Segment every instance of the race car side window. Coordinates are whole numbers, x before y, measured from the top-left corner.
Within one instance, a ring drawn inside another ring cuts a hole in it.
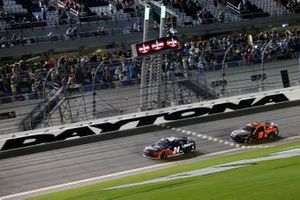
[[[177,147],[178,145],[178,141],[176,140],[175,139],[172,143],[171,148]]]
[[[264,126],[262,126],[256,129],[258,130],[255,131],[259,132],[264,131]]]
[[[179,141],[179,145],[183,145],[187,143],[185,142],[187,141],[181,140]]]

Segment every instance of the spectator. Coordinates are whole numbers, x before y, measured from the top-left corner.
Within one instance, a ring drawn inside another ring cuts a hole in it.
[[[47,35],[47,36],[50,41],[54,41],[57,40],[56,36],[54,36],[53,32],[49,32]]]
[[[16,73],[14,71],[13,74],[11,76],[10,80],[11,84],[10,82],[11,86],[11,91],[13,96],[15,96],[17,92],[17,88],[18,78]]]
[[[67,85],[70,87],[75,87],[76,83],[77,83],[76,76],[75,72],[72,70],[69,75]]]
[[[80,58],[76,57],[67,58],[66,56],[60,58],[57,62],[51,59],[43,60],[29,64],[24,61],[15,64],[13,68],[8,65],[2,66],[0,70],[0,79],[4,81],[0,83],[2,94],[4,89],[2,85],[6,86],[6,92],[15,95],[30,92],[38,93],[41,91],[43,80],[47,71],[51,68],[55,69],[50,79],[53,86],[59,87],[65,84],[71,85],[80,84],[80,85],[92,83],[92,73],[100,62],[110,60],[114,60],[114,62],[104,64],[97,74],[97,81],[105,84],[116,80],[123,81],[139,78],[140,67],[138,62],[121,62],[117,60],[131,57],[129,53],[124,51],[118,51],[116,52],[96,52],[90,55],[86,55]],[[247,35],[242,33],[227,35],[216,36],[206,40],[192,41],[192,40],[184,42],[182,49],[176,51],[176,56],[168,56],[165,60],[164,73],[171,75],[170,71],[182,70],[183,72],[190,70],[197,69],[202,72],[206,70],[214,69],[218,69],[225,51],[231,44],[236,44],[228,54],[227,61],[239,62],[248,64],[259,63],[261,58],[261,52],[264,45],[272,39],[275,41],[267,50],[265,56],[267,62],[277,59],[288,58],[292,53],[300,50],[300,43],[299,39],[294,37],[300,32],[298,29],[291,29],[287,32],[281,31],[277,31],[263,32],[253,35],[253,45],[247,43]],[[29,82],[29,92],[24,87],[23,82]]]
[[[72,39],[73,36],[72,29],[73,28],[69,27],[66,32],[65,35],[67,40],[70,39]]]
[[[219,23],[224,23],[225,16],[223,11],[220,11],[218,15],[217,20]]]
[[[153,24],[153,28],[156,30],[160,29],[159,28],[159,25],[157,21],[155,20]]]
[[[75,27],[71,28],[73,27],[69,27],[66,32],[65,35],[67,40],[70,39],[74,39],[79,36],[78,33],[79,35],[77,28]]]
[[[45,21],[47,20],[47,11],[45,7],[42,7],[41,10],[41,19]]]
[[[106,31],[104,26],[99,26],[97,30],[97,32],[99,36],[108,35],[108,32]]]

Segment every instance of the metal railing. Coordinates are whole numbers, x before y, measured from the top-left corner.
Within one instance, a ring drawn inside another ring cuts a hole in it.
[[[57,104],[62,98],[62,93],[64,89],[63,87],[58,90],[51,96],[40,103],[21,121],[19,129],[21,131],[31,130],[36,128],[39,127],[40,127],[41,123],[45,121],[48,114],[54,109]]]
[[[175,89],[182,89],[182,93],[178,93],[177,99],[173,99],[168,103],[164,102],[162,107],[168,107],[174,105],[180,105],[186,103],[190,103],[223,97],[227,97],[251,93],[255,93],[261,91],[260,85],[262,80],[256,75],[260,75],[260,65],[246,65],[239,67],[228,67],[228,75],[225,77],[226,81],[225,92],[221,92],[221,85],[219,84],[214,85],[213,83],[221,80],[221,75],[220,70],[214,71],[208,71],[200,73],[196,70],[189,70],[186,76],[182,70],[171,72],[170,76],[173,76],[173,82],[169,80],[161,83],[169,85],[174,84]],[[85,112],[88,120],[89,120],[112,116],[117,116],[123,114],[138,112],[141,105],[139,105],[140,90],[138,78],[130,81],[117,81],[105,83],[99,83],[94,86],[97,91],[95,97],[91,87],[92,86],[85,86],[85,111],[81,110],[75,112]],[[264,87],[265,91],[275,89],[283,88],[281,77],[281,70],[288,70],[289,76],[289,81],[291,86],[295,86],[299,84],[299,66],[298,59],[294,59],[288,63],[284,62],[278,63],[274,65],[267,62],[265,68],[266,78],[264,81]],[[58,117],[52,117],[57,120],[52,121],[53,125],[57,125],[62,124]],[[73,92],[71,96],[77,96],[78,99],[79,92]],[[93,102],[93,96],[97,101],[95,106]],[[184,81],[189,81],[188,85],[182,83]],[[189,101],[184,101],[184,98],[189,98]],[[203,89],[203,93],[198,92]],[[252,78],[256,76],[256,80]],[[70,103],[72,108],[72,100]]]
[[[122,28],[118,27],[114,28],[105,28],[104,31],[100,31],[96,29],[95,30],[87,31],[79,31],[75,34],[70,37],[68,36],[64,33],[56,34],[54,33],[48,36],[36,36],[22,37],[18,40],[14,40],[10,39],[10,34],[7,33],[9,38],[4,41],[1,42],[0,47],[1,48],[8,48],[16,46],[31,46],[39,44],[43,44],[60,41],[67,41],[80,39],[91,38],[104,37],[109,36],[116,37],[114,36],[122,37],[122,35],[126,35],[138,32],[135,30],[133,30],[131,26],[123,26]],[[203,24],[198,23],[197,20],[191,20],[193,21],[188,21],[180,23],[178,23],[179,28],[188,27],[196,27],[200,25],[200,26]],[[139,32],[143,32],[143,27],[139,28]],[[231,23],[232,21],[228,22],[225,23]],[[4,34],[4,38],[5,36],[7,34]],[[155,30],[154,27],[153,30]]]
[[[130,14],[116,14],[109,17],[102,17],[98,15],[92,16],[78,17],[78,19],[74,21],[66,19],[61,19],[54,21],[54,25],[48,25],[49,21],[41,20],[43,21],[36,21],[21,23],[15,23],[11,24],[5,22],[3,27],[0,27],[0,32],[5,32],[12,29],[29,29],[36,30],[40,29],[42,30],[53,27],[54,28],[59,26],[66,25],[79,26],[79,27],[87,25],[88,26],[93,24],[97,25],[101,24],[105,25],[106,24],[120,24],[123,22],[135,21],[137,18],[141,18],[141,21],[143,21],[143,16],[130,17]],[[183,13],[178,13],[177,25],[180,27],[198,26],[202,23],[198,23],[196,19],[189,18]],[[236,18],[226,18],[225,23],[232,23],[241,21],[246,20],[250,20],[256,16],[249,13],[250,19]],[[207,21],[213,22],[217,23],[216,16],[213,18],[207,18]],[[279,13],[278,17],[287,15],[287,13]],[[293,13],[288,13],[291,15]],[[1,20],[4,21],[6,20]]]
[[[133,71],[133,76],[130,80],[124,81],[119,81],[118,77],[114,74],[113,74],[117,67],[122,65],[122,61],[127,65],[135,65],[136,69],[137,70],[140,68],[141,60],[133,60],[130,58],[125,59],[118,59],[106,61],[103,67],[109,65],[111,73],[110,76],[111,81],[114,82],[113,84],[103,81],[103,70],[98,72],[100,79],[96,78],[95,84],[99,85],[94,88],[102,88],[115,87],[113,86],[119,87],[132,83],[137,83],[138,75],[139,71]],[[256,66],[261,65],[261,58],[257,58],[257,59],[251,62],[244,60],[228,61],[224,62],[224,68],[225,72],[222,72],[223,66],[222,62],[216,63],[209,62],[204,64],[205,72],[215,71],[220,73],[219,78],[221,80],[224,73],[224,79],[229,76],[227,70],[235,68],[243,68],[247,67],[249,70]],[[12,96],[0,97],[0,105],[13,103],[16,102],[27,102],[36,100],[42,98],[42,95],[37,93],[26,93]],[[288,65],[297,65],[300,53],[300,52],[283,54],[279,52],[278,54],[274,54],[266,59],[265,58],[264,63],[275,63],[280,61],[287,62],[291,60],[295,62]],[[101,62],[89,62],[82,64],[82,67],[90,68],[94,75],[94,70],[99,66]],[[82,86],[88,88],[92,88],[93,82],[94,81],[90,80]],[[176,69],[175,73],[180,74],[185,73],[182,66]],[[196,70],[190,70],[189,73],[193,74]],[[261,72],[256,72],[257,74],[261,74]],[[207,85],[203,82],[200,84]],[[204,71],[200,73],[203,75]],[[196,76],[194,79],[198,79]],[[117,86],[116,83],[120,84]],[[203,81],[203,79],[198,80]],[[248,71],[249,73],[252,71]],[[99,83],[102,82],[102,84]]]

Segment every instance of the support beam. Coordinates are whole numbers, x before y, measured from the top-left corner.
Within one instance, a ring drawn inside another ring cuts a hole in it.
[[[164,27],[165,23],[166,11],[166,5],[165,7],[162,3],[161,6],[161,10],[160,19],[160,23],[159,38],[165,37],[164,36]]]

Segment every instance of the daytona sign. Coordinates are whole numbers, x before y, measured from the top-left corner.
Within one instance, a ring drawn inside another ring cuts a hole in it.
[[[274,94],[261,97],[246,98],[236,102],[236,100],[232,102],[227,101],[222,103],[214,104],[209,105],[183,109],[172,112],[173,111],[156,114],[126,119],[122,119],[113,123],[109,122],[104,122],[93,125],[88,125],[81,127],[67,128],[69,129],[53,132],[50,131],[46,133],[37,133],[27,136],[6,139],[1,141],[0,145],[1,151],[9,150],[41,144],[78,138],[105,133],[109,132],[116,131],[157,124],[170,122],[178,120],[204,116],[223,113],[242,109],[279,103],[291,101],[283,92],[278,94]]]

